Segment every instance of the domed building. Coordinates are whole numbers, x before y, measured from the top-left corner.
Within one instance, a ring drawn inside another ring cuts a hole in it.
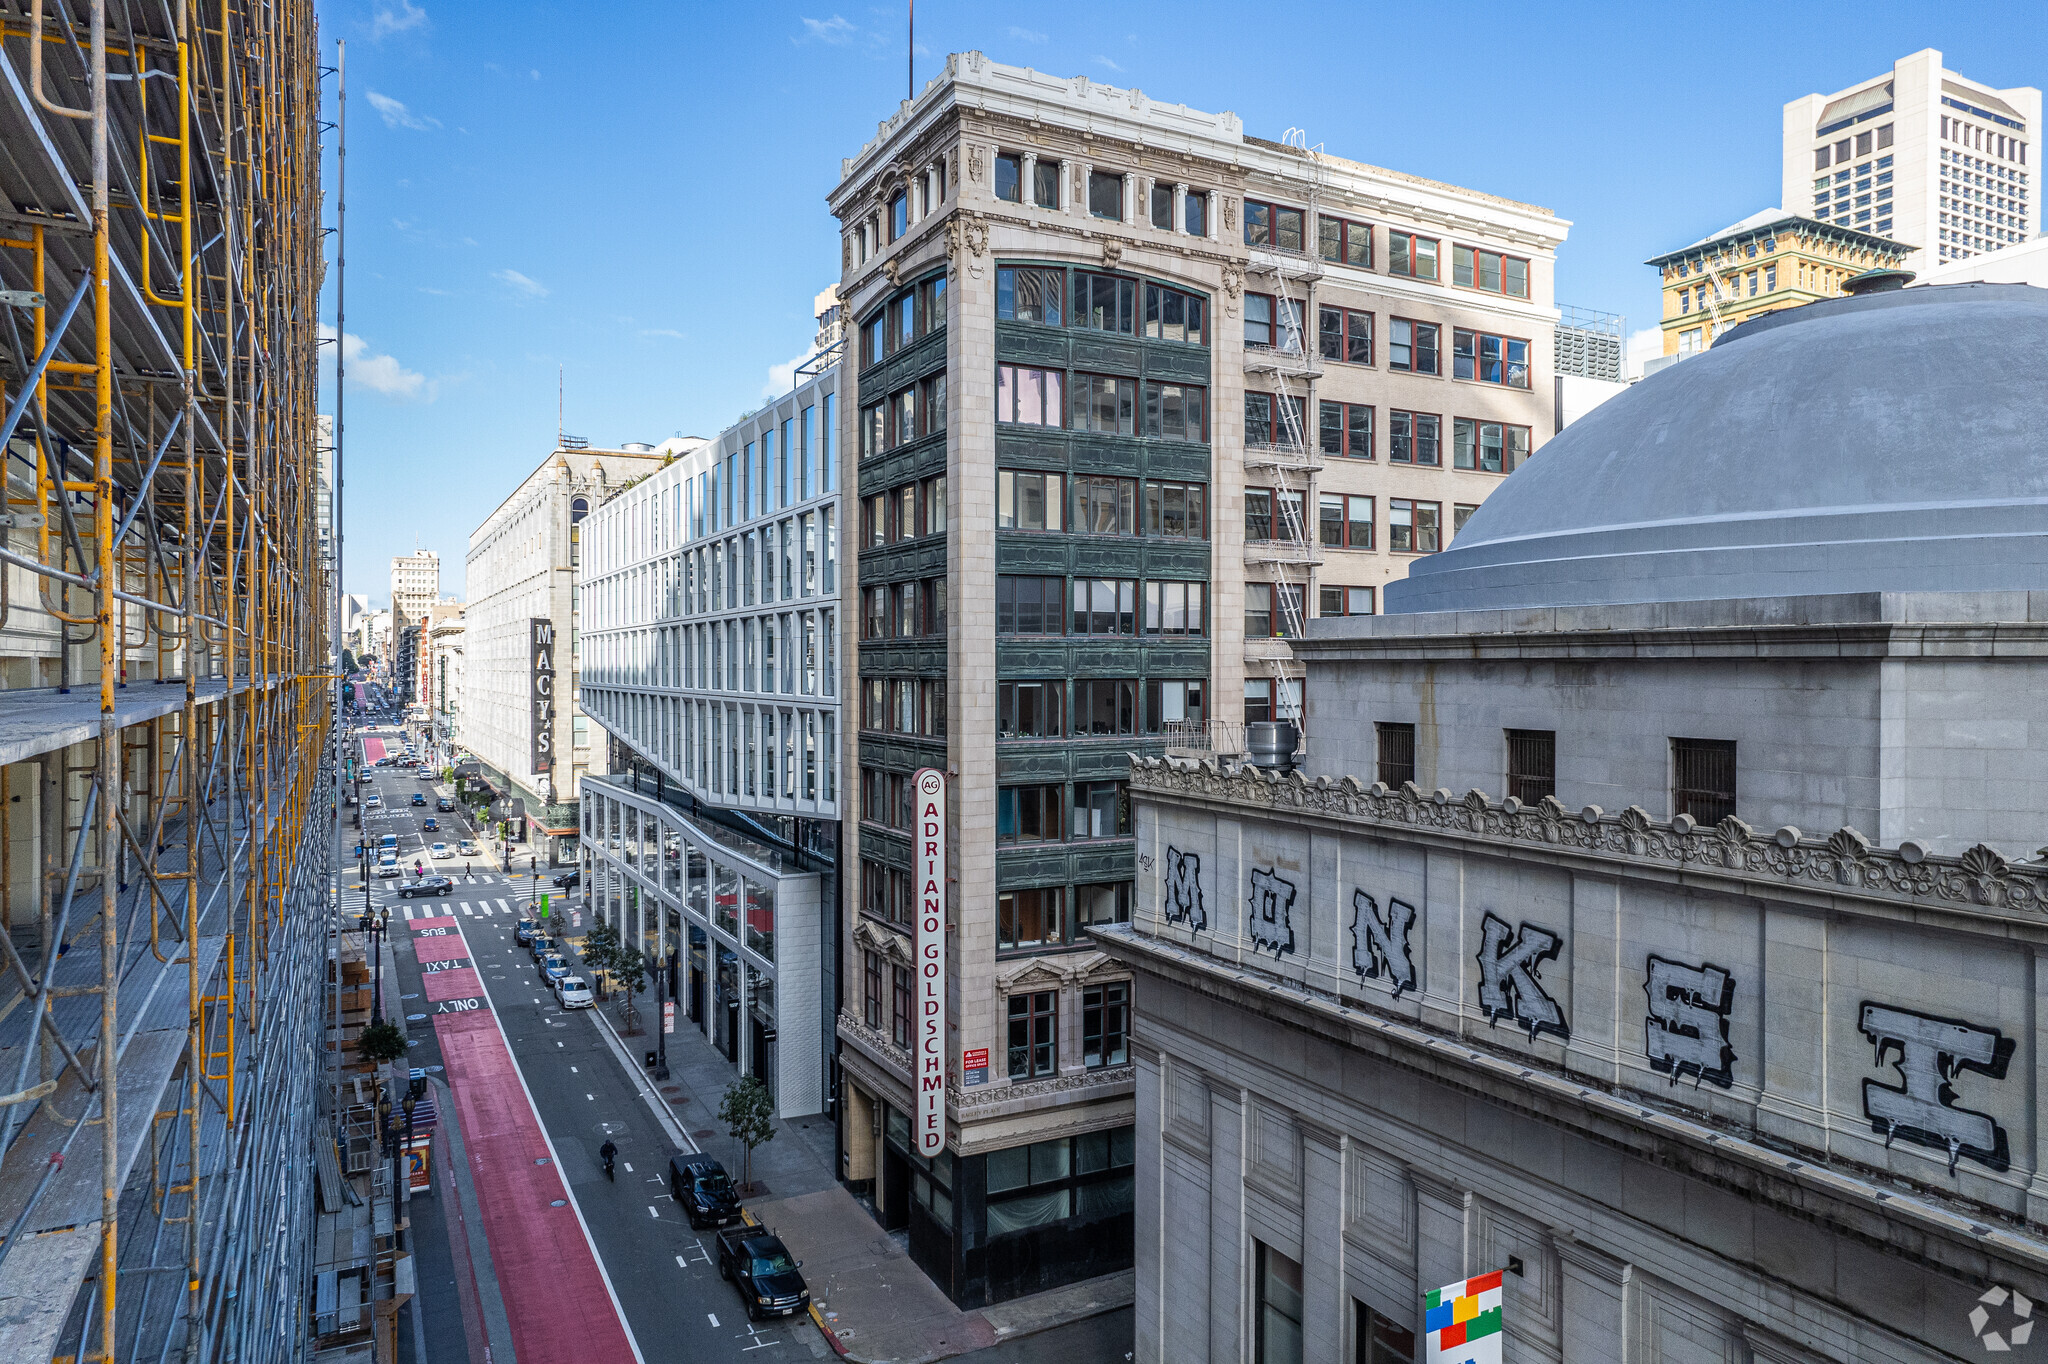
[[[2048,291],[1971,285],[1863,293],[1753,320],[1574,423],[1488,498],[1451,546],[1387,590],[1387,616],[1319,621],[1301,643],[1312,746],[1301,772],[1137,759],[1130,782],[1140,875],[1133,922],[1096,933],[1105,951],[1134,969],[1139,1128],[1138,1360],[1237,1360],[1280,1336],[1310,1362],[1426,1358],[1438,1303],[1477,1293],[1514,1360],[1947,1360],[2021,1348],[2048,1293],[2048,1139],[2036,1093],[2048,1063],[2048,862],[2048,474],[2029,437],[2048,415]]]

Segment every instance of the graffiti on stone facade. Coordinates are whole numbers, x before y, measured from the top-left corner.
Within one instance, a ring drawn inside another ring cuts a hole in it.
[[[1296,888],[1293,883],[1277,875],[1273,869],[1254,870],[1249,873],[1250,893],[1248,900],[1248,934],[1254,951],[1269,950],[1277,957],[1295,952],[1295,933],[1291,921],[1291,908],[1296,897]]]
[[[1200,880],[1200,862],[1197,854],[1167,847],[1163,872],[1165,917],[1170,922],[1186,923],[1197,932],[1208,927]]]
[[[1732,1087],[1732,1063],[1736,1056],[1727,1036],[1735,982],[1727,970],[1708,963],[1694,966],[1651,955],[1647,959],[1645,989],[1649,999],[1649,1015],[1646,1021],[1645,1046],[1652,1068],[1669,1075],[1673,1083],[1687,1075],[1726,1088]]]
[[[2007,1133],[1990,1115],[1959,1107],[1953,1081],[1966,1070],[1997,1080],[2004,1078],[2016,1043],[1996,1029],[1865,1001],[1860,1007],[1860,1029],[1876,1049],[1876,1065],[1893,1065],[1903,1085],[1896,1088],[1873,1079],[1863,1081],[1864,1108],[1873,1130],[1885,1136],[1887,1146],[1900,1139],[1946,1152],[1950,1176],[1964,1155],[1994,1170],[2005,1171],[2010,1164]]]
[[[1556,956],[1563,942],[1559,934],[1526,921],[1511,929],[1506,921],[1487,911],[1482,920],[1482,944],[1477,957],[1480,973],[1478,992],[1480,1004],[1492,1024],[1509,1017],[1526,1030],[1532,1042],[1540,1032],[1567,1039],[1570,1031],[1562,1010],[1540,984],[1540,965]]]
[[[1397,898],[1389,898],[1387,916],[1382,919],[1377,901],[1363,890],[1353,889],[1352,965],[1361,978],[1387,981],[1397,1001],[1404,991],[1416,988],[1416,975],[1410,949],[1410,934],[1417,915],[1416,907]]]

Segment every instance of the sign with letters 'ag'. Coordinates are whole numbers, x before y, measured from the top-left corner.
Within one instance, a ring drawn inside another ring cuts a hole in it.
[[[946,1027],[946,881],[947,777],[940,769],[922,768],[914,775],[917,907],[914,939],[918,985],[918,1017],[915,1054],[917,1085],[916,1149],[921,1156],[935,1156],[945,1149]]]
[[[551,772],[553,764],[553,726],[556,714],[556,639],[554,623],[548,618],[530,618],[530,692],[531,772]]]

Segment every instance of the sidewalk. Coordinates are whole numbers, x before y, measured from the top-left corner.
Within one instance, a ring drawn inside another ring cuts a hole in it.
[[[834,1178],[835,1125],[822,1113],[788,1118],[774,1116],[775,1137],[753,1153],[753,1176],[765,1189],[744,1201],[758,1221],[776,1232],[799,1261],[813,1296],[813,1319],[838,1354],[858,1364],[928,1364],[1130,1305],[1134,1298],[1134,1275],[1128,1271],[972,1311],[962,1311],[911,1261],[898,1236],[888,1232]],[[737,1072],[681,1013],[667,1043],[670,1080],[652,1082],[678,1123],[703,1151],[719,1159],[737,1183],[741,1175],[741,1149],[715,1117],[723,1094]],[[618,1040],[636,1064],[657,1044],[658,1013],[650,994],[641,999],[642,1032]],[[616,1000],[599,1005],[600,1024],[617,1034]]]

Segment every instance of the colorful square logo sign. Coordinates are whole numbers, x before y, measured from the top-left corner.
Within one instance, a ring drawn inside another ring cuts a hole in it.
[[[1436,1289],[1427,1295],[1424,1327],[1426,1338],[1425,1364],[1501,1364],[1501,1336],[1503,1271],[1495,1271]]]

